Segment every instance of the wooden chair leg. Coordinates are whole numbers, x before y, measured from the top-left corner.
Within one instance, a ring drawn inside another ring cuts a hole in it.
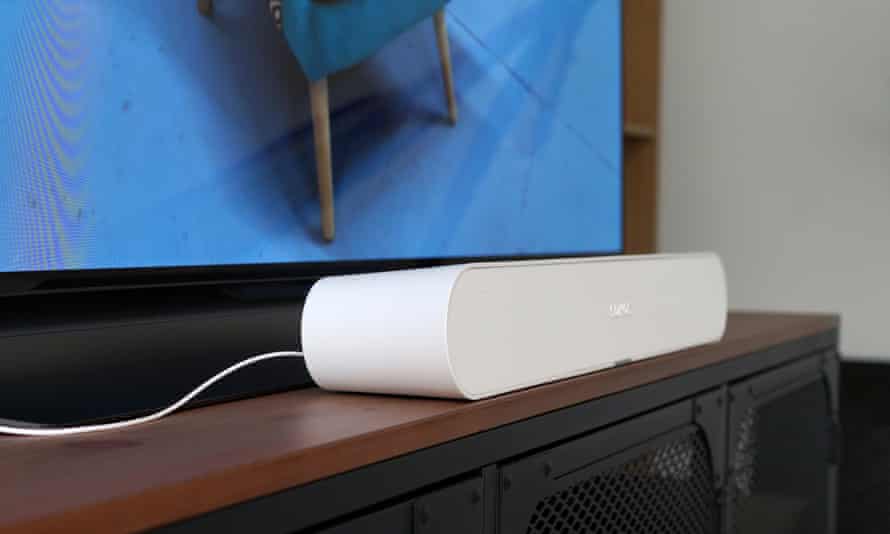
[[[442,9],[435,13],[434,18],[434,23],[436,31],[442,71],[448,107],[449,119],[452,125],[456,124],[458,119],[458,112],[455,94],[450,49],[446,23],[445,9]]]
[[[335,235],[334,204],[330,131],[329,104],[327,78],[323,78],[317,81],[310,82],[310,94],[315,146],[317,174],[321,212],[321,220],[323,236],[326,240],[332,241]]]

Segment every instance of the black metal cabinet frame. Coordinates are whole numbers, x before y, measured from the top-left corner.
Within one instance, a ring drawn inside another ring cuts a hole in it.
[[[738,471],[733,464],[739,458],[732,448],[739,438],[740,413],[747,404],[767,405],[772,398],[814,382],[826,385],[829,428],[837,426],[837,331],[827,331],[636,388],[496,428],[157,529],[162,533],[231,532],[354,534],[360,532],[414,533],[457,532],[480,532],[484,534],[530,532],[534,513],[543,514],[546,498],[605,473],[625,478],[661,474],[658,484],[674,484],[683,479],[683,468],[657,466],[658,458],[683,457],[683,451],[697,451],[696,488],[700,487],[705,464],[714,506],[714,531],[725,531],[734,526],[732,504],[739,495],[732,488]],[[833,532],[836,471],[828,461],[828,475],[827,532]]]
[[[359,534],[370,533],[405,534],[415,533],[432,534],[449,534],[453,533],[482,534],[483,528],[482,476],[477,476],[464,481],[452,484],[437,490],[432,490],[421,496],[399,503],[321,531],[320,534]]]

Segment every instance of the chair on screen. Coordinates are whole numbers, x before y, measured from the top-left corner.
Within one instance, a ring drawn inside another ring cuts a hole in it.
[[[334,200],[330,132],[330,114],[328,96],[328,76],[352,66],[369,57],[394,38],[421,21],[432,18],[436,32],[449,115],[452,125],[457,123],[457,109],[444,7],[449,0],[268,0],[272,14],[308,79],[315,144],[317,176],[321,209],[322,232],[325,239],[332,242],[335,234]],[[198,8],[205,15],[212,14],[213,0],[198,0]]]

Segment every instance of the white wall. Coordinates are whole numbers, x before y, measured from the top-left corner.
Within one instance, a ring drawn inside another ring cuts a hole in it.
[[[664,59],[659,247],[667,251],[710,249],[721,253],[727,268],[731,305],[735,308],[842,312],[842,353],[848,357],[890,357],[890,0],[665,0]]]

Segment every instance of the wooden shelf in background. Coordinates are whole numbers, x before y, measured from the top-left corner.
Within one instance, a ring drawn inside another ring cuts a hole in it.
[[[657,249],[658,171],[659,136],[658,132],[661,55],[661,20],[662,0],[624,0],[623,4],[623,60],[624,142],[628,148],[624,154],[624,252],[630,254],[654,253]]]
[[[656,131],[654,127],[636,123],[626,123],[623,128],[623,135],[626,140],[647,140],[654,139],[656,135]]]

